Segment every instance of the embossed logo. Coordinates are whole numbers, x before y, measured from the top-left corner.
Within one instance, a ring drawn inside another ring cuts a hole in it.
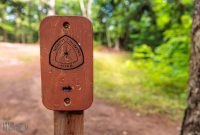
[[[50,53],[49,58],[49,62],[53,67],[65,70],[69,70],[74,69],[80,66],[84,63],[84,58],[82,50],[79,44],[72,38],[66,35],[57,40],[52,47]]]

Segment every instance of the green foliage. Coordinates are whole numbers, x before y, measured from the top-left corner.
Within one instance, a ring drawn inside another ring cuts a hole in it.
[[[166,43],[166,38],[164,33],[169,29],[173,30],[174,27],[181,27],[184,32],[183,28],[188,30],[187,26],[191,21],[193,1],[184,0],[180,1],[164,0],[144,0],[146,1],[136,0],[132,1],[128,0],[123,1],[117,0],[100,1],[98,0],[94,2],[95,9],[99,12],[94,12],[95,16],[93,16],[95,37],[96,40],[100,40],[100,42],[104,44],[108,44],[109,39],[114,47],[116,40],[119,40],[121,48],[125,49],[132,50],[133,47],[138,46],[142,44],[147,44],[154,49],[161,44]]]
[[[147,45],[142,45],[134,48],[133,59],[134,63],[136,63],[139,68],[143,68],[146,73],[148,77],[147,81],[149,82],[148,85],[149,85],[153,88],[159,87],[164,90],[162,91],[172,92],[172,93],[181,95],[186,88],[186,86],[188,78],[188,67],[190,44],[190,38],[191,16],[186,13],[186,14],[181,15],[180,19],[180,23],[175,23],[170,26],[170,28],[163,31],[163,43],[161,44],[153,50]]]
[[[178,51],[176,50],[172,55],[170,51],[174,48],[168,45],[169,44],[165,44],[156,49],[158,54],[154,53],[148,46],[144,45],[140,47],[135,48],[135,52],[133,55],[133,65],[144,71],[146,75],[144,79],[143,78],[144,85],[155,90],[160,89],[160,90],[169,94],[173,94],[177,96],[182,96],[182,93],[186,94],[185,93],[188,77],[188,56],[190,56],[186,53],[183,53],[181,49]]]
[[[55,0],[56,4],[55,2],[55,6],[56,14],[61,15],[81,15],[81,13],[79,5],[79,0]]]
[[[160,34],[162,35],[161,41],[158,45],[154,47],[150,44],[141,44],[135,47],[132,56],[132,60],[128,65],[132,67],[136,67],[146,74],[142,80],[142,84],[145,88],[150,90],[152,92],[157,95],[162,95],[172,100],[176,100],[176,99],[180,100],[181,104],[184,105],[184,101],[187,95],[186,93],[188,77],[188,70],[190,50],[190,30],[192,22],[192,18],[191,14],[187,10],[181,14],[176,13],[173,11],[169,11],[172,9],[179,9],[179,5],[175,5],[162,2],[158,0],[154,2],[154,10],[158,11],[157,16],[156,22],[157,28],[161,30]],[[182,5],[183,7],[186,1],[183,3],[177,3]],[[163,104],[162,100],[160,103]],[[181,108],[183,109],[183,105]]]
[[[175,24],[170,27],[172,28],[163,32],[164,42],[153,50],[152,48],[144,44],[140,46],[134,48],[134,52],[132,56],[133,60],[131,61],[132,66],[136,67],[141,70],[146,74],[143,79],[143,86],[150,90],[155,94],[164,94],[172,99],[179,99],[182,103],[186,98],[186,93],[188,77],[188,72],[190,45],[190,37],[191,17],[187,15],[182,15],[181,18],[182,24]]]
[[[38,35],[39,24],[41,20],[47,13],[47,8],[48,10],[47,4],[42,1],[41,2],[37,1],[32,1],[12,0],[3,0],[0,5],[0,10],[5,12],[1,12],[0,17],[1,17],[0,22],[0,28],[1,36],[0,36],[3,41],[18,42],[25,42],[29,43],[38,41]]]

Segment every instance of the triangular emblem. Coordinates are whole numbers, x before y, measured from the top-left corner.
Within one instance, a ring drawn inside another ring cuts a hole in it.
[[[68,70],[76,68],[80,66],[84,63],[84,58],[82,50],[80,46],[75,40],[70,37],[66,35],[57,40],[53,45],[50,52],[49,63],[54,67],[65,70]]]

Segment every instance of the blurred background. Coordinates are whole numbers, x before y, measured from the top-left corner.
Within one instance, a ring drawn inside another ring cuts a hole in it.
[[[193,0],[0,0],[0,7],[0,87],[0,124],[3,126],[0,129],[0,135],[53,135],[53,112],[48,110],[41,105],[40,82],[40,67],[39,58],[38,33],[39,25],[42,19],[49,15],[82,15],[90,19],[93,23],[94,35],[94,86],[95,100],[93,106],[85,112],[85,135],[175,135],[179,133],[183,113],[186,106],[187,92],[188,70],[191,40],[190,31],[192,22]]]

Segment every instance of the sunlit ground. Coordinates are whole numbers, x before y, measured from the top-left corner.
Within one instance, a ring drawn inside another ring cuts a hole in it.
[[[182,113],[185,106],[185,97],[181,98],[175,94],[165,92],[165,90],[158,89],[157,90],[155,86],[154,89],[144,83],[147,83],[147,77],[143,69],[138,68],[137,66],[131,65],[131,69],[129,65],[130,54],[126,53],[119,53],[99,52],[95,52],[94,59],[95,83],[94,87],[96,96],[112,102],[119,103],[123,106],[129,107],[130,108],[139,110],[144,113],[163,113],[170,116],[172,118],[182,118]]]

